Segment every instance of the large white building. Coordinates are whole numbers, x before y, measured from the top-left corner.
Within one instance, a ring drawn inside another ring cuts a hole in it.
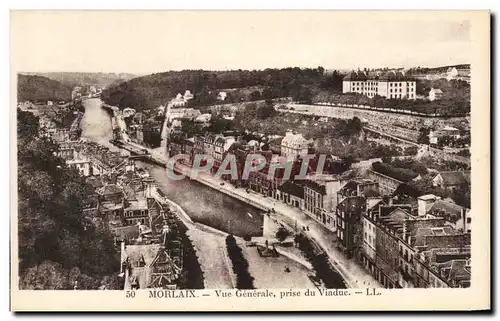
[[[401,71],[377,72],[372,72],[366,73],[362,71],[353,71],[344,77],[343,82],[343,93],[357,93],[365,95],[371,98],[375,97],[376,95],[390,99],[416,99],[416,81],[413,79],[408,77]]]
[[[295,134],[291,131],[287,131],[286,134],[281,143],[281,156],[287,157],[296,158],[300,156],[304,156],[308,154],[308,149],[310,141],[306,139],[300,134]]]

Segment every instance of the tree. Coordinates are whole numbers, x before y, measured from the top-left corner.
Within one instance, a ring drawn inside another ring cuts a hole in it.
[[[70,289],[70,284],[69,286],[67,271],[62,268],[61,264],[49,261],[45,261],[39,265],[30,268],[25,271],[21,277],[20,284],[20,288],[26,290],[65,290]]]
[[[260,104],[257,109],[257,117],[260,119],[266,119],[273,116],[277,114],[277,111],[273,108],[272,104],[264,103],[266,104]]]
[[[261,99],[261,95],[260,91],[256,90],[257,91],[253,91],[249,96],[249,100],[252,101],[256,101]]]
[[[281,243],[282,242],[289,236],[290,236],[290,232],[285,228],[283,227],[279,227],[275,235],[277,240]]]
[[[187,119],[183,119],[181,123],[181,131],[185,138],[186,137],[192,137],[196,135],[198,135],[202,132],[195,122],[192,120]]]
[[[471,199],[470,186],[465,183],[460,185],[457,189],[455,189],[452,191],[450,196],[456,204],[466,208],[471,208]]]
[[[417,141],[418,143],[423,144],[429,144],[429,139],[430,129],[426,127],[421,127],[419,131],[419,135]]]
[[[226,131],[228,131],[232,129],[232,121],[230,120],[225,119],[219,116],[217,116],[212,120],[209,128],[208,129],[209,132],[216,133],[222,133]]]
[[[26,289],[62,289],[71,288],[68,277],[71,270],[77,268],[73,272],[72,277],[77,274],[83,286],[87,288],[95,288],[103,276],[115,274],[119,267],[119,256],[109,231],[100,231],[86,223],[83,208],[92,201],[94,190],[75,169],[68,168],[63,160],[55,156],[58,148],[53,142],[35,132],[36,127],[30,122],[34,119],[19,110],[18,117],[18,230],[20,283]]]
[[[312,94],[311,90],[307,87],[303,86],[300,86],[292,92],[292,99],[297,102],[309,104],[312,102]]]
[[[237,280],[237,285],[235,286],[239,289],[254,289],[254,285],[253,282],[254,278],[249,274],[248,269],[248,263],[243,254],[242,249],[238,246],[234,236],[228,235],[226,238],[226,244],[228,255],[233,265],[233,271],[235,272]]]

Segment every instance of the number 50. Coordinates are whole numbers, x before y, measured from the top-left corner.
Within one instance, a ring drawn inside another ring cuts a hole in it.
[[[133,291],[126,291],[126,298],[134,298],[135,296],[135,291],[131,290]]]

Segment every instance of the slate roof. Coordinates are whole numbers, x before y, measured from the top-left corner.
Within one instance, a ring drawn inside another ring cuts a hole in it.
[[[345,81],[364,81],[368,79],[367,75],[362,71],[352,71],[346,75],[343,79]]]
[[[443,180],[443,184],[447,186],[455,186],[463,184],[467,184],[470,183],[470,171],[447,171],[445,172],[441,172],[437,175],[440,175]]]
[[[428,211],[429,214],[434,214],[438,216],[442,212],[450,214],[454,214],[455,221],[457,221],[461,218],[462,214],[463,207],[460,206],[456,204],[447,202],[443,200],[437,200],[431,207]]]
[[[99,194],[104,196],[107,195],[111,195],[115,194],[122,193],[122,189],[117,186],[118,185],[113,184],[110,184],[106,185],[100,189],[98,191]]]
[[[137,225],[131,225],[127,226],[117,227],[111,230],[115,237],[116,237],[122,240],[132,240],[138,238],[140,234],[139,226]]]
[[[304,198],[304,188],[303,186],[298,184],[291,181],[286,181],[285,183],[278,187],[278,190],[284,193],[287,193],[302,199]]]

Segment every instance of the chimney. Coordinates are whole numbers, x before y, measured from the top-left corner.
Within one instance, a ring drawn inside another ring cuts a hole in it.
[[[419,197],[418,198],[418,216],[425,216],[429,210],[436,201],[440,199],[441,198],[437,196],[432,194],[426,194],[428,195],[423,195]]]

